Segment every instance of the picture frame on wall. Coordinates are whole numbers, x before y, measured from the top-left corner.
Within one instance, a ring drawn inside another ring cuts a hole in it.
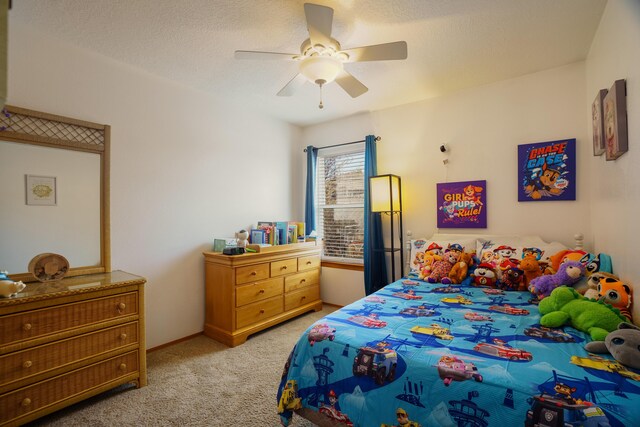
[[[576,138],[570,139],[518,145],[518,202],[541,201],[576,200]]]
[[[476,181],[472,181],[437,183],[436,191],[437,195],[437,224],[438,228],[487,228],[487,191],[486,180],[480,180]]]
[[[626,99],[626,81],[623,79],[616,80],[614,84],[609,90],[603,101],[604,138],[606,159],[608,161],[615,160],[628,151],[628,135],[627,122]]]
[[[25,175],[25,181],[26,205],[52,206],[57,205],[57,194],[56,177],[32,175]]]
[[[603,107],[604,99],[608,92],[608,89],[601,89],[598,93],[592,104],[592,123],[593,145],[593,152],[594,156],[601,156],[605,151],[604,132]]]

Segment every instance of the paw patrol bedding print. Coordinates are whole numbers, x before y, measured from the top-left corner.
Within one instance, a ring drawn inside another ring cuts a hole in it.
[[[286,364],[277,396],[278,410],[284,425],[289,425],[294,410],[319,424],[371,427],[404,425],[419,426],[514,426],[518,425],[621,426],[637,425],[640,414],[640,372],[624,367],[610,357],[589,354],[583,348],[588,339],[585,334],[572,328],[556,329],[541,327],[538,307],[528,303],[529,293],[471,286],[466,282],[454,285],[402,279],[361,300],[332,313],[309,327],[293,349]]]

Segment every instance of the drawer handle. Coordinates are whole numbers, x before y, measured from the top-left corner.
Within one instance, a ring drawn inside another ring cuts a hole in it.
[[[127,336],[127,334],[126,333],[122,333],[119,338],[123,341],[126,340]]]
[[[265,312],[264,308],[263,310],[262,308],[259,313],[262,314],[266,313]]]
[[[288,267],[285,265],[281,267],[281,270],[286,270]]]
[[[262,294],[266,291],[264,289],[260,289],[259,292],[261,294]]]
[[[22,366],[24,367],[22,368],[30,368],[32,365],[32,361],[28,360],[24,362]]]
[[[32,329],[32,325],[29,323],[25,323],[23,326],[23,330],[26,331],[28,331]]]
[[[124,363],[123,363],[119,365],[119,369],[123,371],[127,369],[127,365]]]
[[[306,299],[306,296],[302,296],[301,299],[302,300]]]
[[[121,302],[121,303],[116,304],[116,307],[119,312],[123,312],[125,310],[126,306],[126,304]]]
[[[27,407],[30,406],[32,402],[30,398],[26,398],[22,400],[21,404],[23,407]]]
[[[300,283],[302,283],[306,282],[306,279],[302,279],[301,278]]]
[[[307,261],[306,263],[307,265],[311,265],[312,263],[312,261]]]
[[[257,272],[256,271],[252,271],[251,274],[252,276],[256,276],[257,274]]]

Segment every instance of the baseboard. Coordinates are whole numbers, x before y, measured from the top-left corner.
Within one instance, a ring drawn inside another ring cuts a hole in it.
[[[146,350],[147,355],[148,354],[154,351],[162,349],[194,338],[200,335],[203,335],[203,331],[197,333],[169,342],[160,345]]]

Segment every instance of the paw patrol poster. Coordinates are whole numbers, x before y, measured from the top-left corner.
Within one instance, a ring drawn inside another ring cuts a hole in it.
[[[447,183],[441,183],[437,184],[437,220],[438,228],[487,228],[486,203],[486,181],[481,181],[471,181]]]
[[[564,140],[518,145],[518,176],[519,180],[518,195],[518,201],[576,200],[576,139]]]

